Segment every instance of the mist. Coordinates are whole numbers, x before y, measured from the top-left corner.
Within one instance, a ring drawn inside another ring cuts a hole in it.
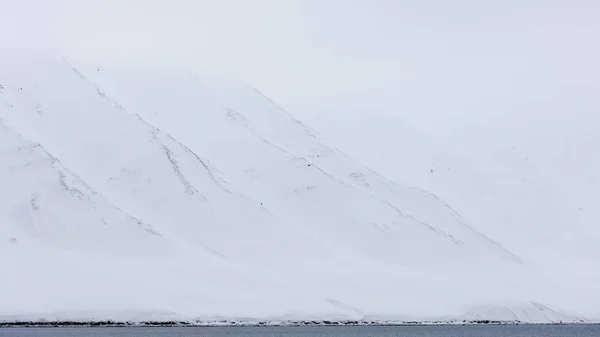
[[[0,19],[2,49],[65,55],[90,60],[112,60],[131,63],[172,64],[239,77],[257,87],[296,115],[314,121],[321,117],[350,118],[368,115],[384,115],[400,117],[429,132],[445,131],[460,126],[499,120],[509,120],[525,115],[553,120],[588,119],[597,116],[600,69],[600,47],[595,42],[600,33],[600,4],[596,1],[440,1],[338,1],[283,1],[267,0],[245,1],[158,1],[118,0],[98,1],[59,0],[50,2],[30,0],[18,1],[2,0]]]

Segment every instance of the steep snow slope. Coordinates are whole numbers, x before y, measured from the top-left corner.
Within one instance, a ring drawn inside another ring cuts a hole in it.
[[[0,313],[3,317],[148,318],[338,318],[391,317],[399,319],[458,318],[474,307],[492,307],[499,299],[512,298],[515,307],[536,301],[553,302],[556,290],[522,267],[520,258],[477,231],[440,199],[419,189],[392,182],[321,142],[313,133],[251,87],[198,78],[193,75],[174,69],[152,70],[96,65],[90,67],[59,59],[8,59],[0,66],[1,170],[0,208],[2,251],[10,277],[0,280]],[[31,269],[36,260],[44,267]],[[558,304],[572,305],[558,297]]]
[[[60,59],[57,63],[44,64],[30,68],[30,79],[15,67],[15,77],[18,81],[32,84],[21,89],[18,82],[13,87],[7,81],[5,96],[10,105],[3,116],[13,127],[24,130],[23,134],[51,149],[63,163],[77,172],[79,176],[125,210],[138,217],[153,222],[160,233],[174,240],[182,240],[202,246],[225,259],[244,259],[249,249],[257,258],[266,259],[272,256],[265,250],[270,243],[278,246],[279,258],[294,249],[311,250],[311,242],[303,242],[303,236],[285,230],[285,223],[278,222],[266,211],[258,207],[259,203],[233,193],[212,166],[176,140],[143,121],[138,115],[128,113]]]
[[[311,120],[329,136],[328,140],[347,150],[354,156],[396,181],[407,182],[436,193],[448,201],[481,230],[499,240],[517,254],[539,264],[551,264],[568,259],[595,261],[600,255],[593,238],[597,235],[596,223],[600,218],[600,214],[594,205],[600,200],[600,193],[595,182],[600,171],[600,160],[594,148],[599,141],[595,129],[596,122],[583,118],[574,111],[569,120],[558,125],[543,116],[528,122],[526,129],[512,121],[493,121],[488,125],[473,125],[439,138],[422,134],[397,118],[378,116],[354,120],[334,121]]]
[[[337,241],[374,259],[402,264],[445,263],[479,259],[473,252],[483,250],[490,252],[490,256],[483,256],[484,260],[494,257],[518,262],[516,257],[465,225],[460,217],[434,197],[418,190],[395,185],[358,164],[338,151],[323,144],[302,125],[250,87],[212,81],[206,83],[190,74],[174,72],[150,75],[130,69],[114,69],[104,66],[100,68],[81,67],[80,71],[121,104],[126,111],[138,113],[147,121],[173,136],[214,163],[237,189],[263,203],[264,207],[281,217],[322,237]],[[444,250],[445,254],[436,254],[437,249]],[[431,242],[423,246],[422,239]]]
[[[246,273],[234,270],[210,253],[170,241],[148,224],[116,208],[101,195],[83,182],[40,145],[25,140],[4,125],[0,123],[0,224],[0,255],[2,263],[2,276],[0,280],[0,314],[5,318],[107,319],[162,319],[187,317],[186,310],[192,310],[193,316],[218,314],[243,316],[243,303],[265,304],[254,312],[276,314],[285,307],[285,303],[310,303],[310,295],[304,299],[279,291],[277,285],[267,281],[258,281]],[[286,300],[274,302],[271,297],[258,295],[267,285],[269,296],[276,295]],[[202,280],[202,287],[197,290],[198,280]],[[311,308],[319,312],[318,305],[313,304]],[[198,263],[202,268],[189,268]]]
[[[58,248],[106,254],[117,254],[151,256],[165,253],[170,250],[168,242],[153,230],[151,226],[121,211],[92,189],[62,165],[40,145],[26,141],[17,134],[0,123],[0,158],[2,164],[0,174],[0,185],[3,191],[0,197],[0,214],[3,225],[0,229],[0,241],[3,245],[32,244],[39,243]]]
[[[327,139],[371,167],[395,181],[410,183],[436,193],[448,202],[481,231],[494,238],[524,259],[528,265],[543,273],[556,287],[566,286],[572,298],[567,300],[580,308],[589,307],[586,298],[596,298],[599,294],[595,285],[600,281],[600,249],[597,243],[599,214],[596,205],[600,200],[600,193],[595,182],[600,172],[600,157],[595,148],[600,141],[597,134],[597,115],[584,113],[585,109],[575,108],[575,99],[563,121],[557,122],[548,115],[532,110],[522,114],[522,120],[491,120],[488,125],[470,125],[444,136],[425,135],[412,128],[408,122],[389,116],[368,116],[351,120],[313,118],[309,120]]]

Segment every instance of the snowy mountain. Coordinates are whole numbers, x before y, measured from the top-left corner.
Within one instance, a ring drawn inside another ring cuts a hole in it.
[[[547,117],[539,116],[521,126],[512,120],[491,122],[487,125],[470,125],[446,135],[428,135],[418,131],[407,122],[390,116],[372,116],[346,121],[337,120],[335,126],[329,121],[310,120],[331,142],[342,148],[356,158],[393,180],[417,186],[440,196],[454,207],[478,229],[496,239],[523,258],[536,263],[555,263],[569,257],[575,259],[588,257],[594,262],[600,254],[593,239],[597,234],[596,224],[600,218],[595,206],[600,194],[596,182],[600,169],[600,161],[593,147],[600,141],[595,130],[596,123],[574,111],[568,120],[556,125]],[[549,256],[556,247],[568,245],[569,249],[557,252],[559,256]],[[587,254],[583,254],[585,249],[591,249]],[[533,247],[547,250],[537,251]]]
[[[467,220],[446,202],[421,188],[395,183],[321,140],[317,135],[251,86],[205,77],[175,68],[147,68],[109,64],[87,64],[60,58],[27,59],[4,57],[0,70],[0,251],[4,272],[0,282],[0,315],[5,319],[193,319],[310,319],[383,318],[415,320],[505,317],[497,301],[511,299],[511,307],[542,308],[547,311],[556,305],[570,311],[579,309],[562,296],[556,296],[557,286],[529,267],[526,260],[481,231],[482,226]],[[581,319],[556,308],[553,317]],[[583,314],[597,313],[591,304]],[[549,306],[530,306],[541,301]]]
[[[542,272],[558,286],[566,286],[574,306],[590,308],[586,299],[598,295],[596,284],[600,281],[599,257],[600,251],[597,240],[600,234],[597,224],[600,218],[596,205],[600,200],[600,192],[596,183],[600,170],[600,161],[595,148],[600,141],[597,134],[598,116],[576,106],[583,100],[573,98],[569,107],[558,122],[548,111],[555,111],[557,107],[540,111],[534,109],[523,112],[520,119],[508,118],[491,120],[486,124],[468,124],[447,134],[426,134],[417,130],[407,121],[391,116],[374,115],[350,119],[307,118],[309,124],[321,131],[328,141],[392,180],[418,186],[443,198],[480,231],[493,238],[523,259],[528,267]]]

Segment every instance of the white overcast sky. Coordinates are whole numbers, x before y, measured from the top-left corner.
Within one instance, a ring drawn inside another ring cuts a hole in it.
[[[407,118],[424,129],[442,128],[470,121],[519,115],[532,103],[555,119],[576,118],[574,110],[580,115],[597,116],[600,70],[600,0],[360,0],[246,0],[0,0],[0,50],[19,50],[29,53],[59,52],[71,57],[94,59],[110,58],[124,62],[169,62],[241,76],[293,112],[314,117],[323,114],[342,116],[385,114]],[[567,107],[573,99],[576,107],[569,112]]]

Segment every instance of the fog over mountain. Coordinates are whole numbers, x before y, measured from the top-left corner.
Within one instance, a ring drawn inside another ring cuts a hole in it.
[[[165,320],[292,320],[296,319],[453,320],[497,319],[536,322],[600,320],[600,250],[598,246],[600,153],[597,46],[590,41],[600,32],[598,3],[587,1],[491,2],[457,1],[451,6],[443,1],[409,2],[224,1],[218,4],[200,1],[28,1],[3,1],[0,16],[0,254],[4,272],[0,280],[0,319]]]

